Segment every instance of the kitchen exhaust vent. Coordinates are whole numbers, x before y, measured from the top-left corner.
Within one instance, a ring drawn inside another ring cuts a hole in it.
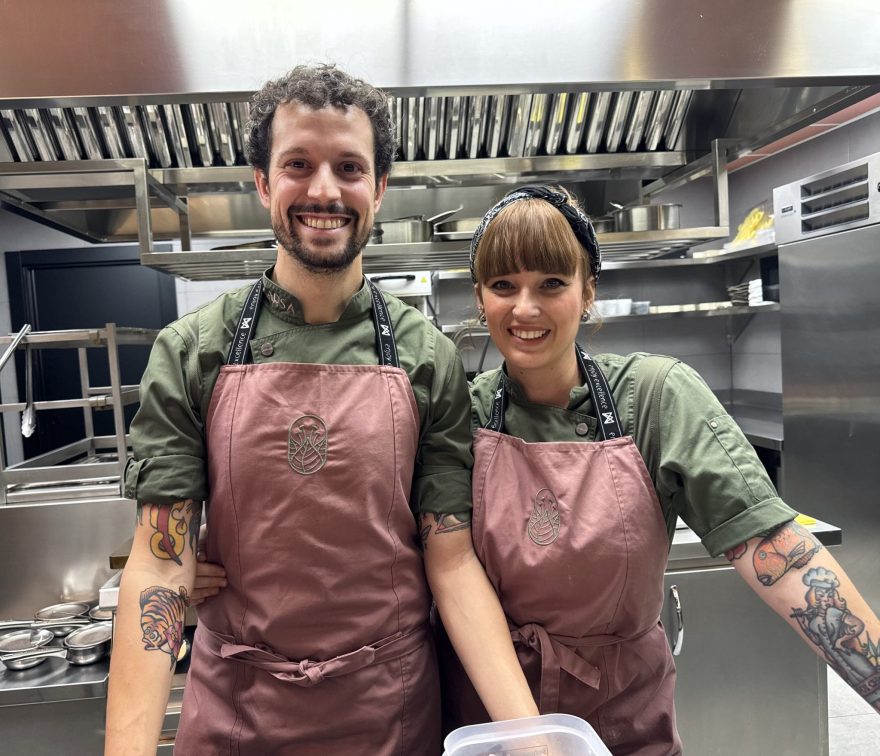
[[[398,159],[406,161],[490,158],[675,150],[692,95],[690,90],[675,91],[542,93],[529,94],[391,98],[390,108],[399,138]],[[0,148],[0,155],[10,155],[17,162],[144,158],[153,169],[245,165],[246,124],[248,116],[248,102],[229,102],[0,109]]]
[[[781,243],[860,226],[880,221],[880,152],[865,160],[857,161],[774,190],[774,207],[777,242]]]

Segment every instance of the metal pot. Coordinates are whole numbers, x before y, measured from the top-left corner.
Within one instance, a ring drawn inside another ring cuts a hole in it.
[[[370,242],[387,244],[396,243],[413,243],[430,241],[434,230],[434,224],[449,217],[462,209],[462,205],[452,210],[444,211],[428,218],[421,216],[411,216],[385,221],[375,222]],[[379,237],[377,241],[373,241],[374,235]]]
[[[615,230],[619,232],[650,231],[676,229],[680,227],[680,213],[681,205],[673,203],[642,205],[624,206],[614,205],[617,209],[612,213],[615,224]]]
[[[51,628],[56,637],[64,637],[83,624],[80,620],[85,620],[91,606],[87,603],[75,602],[65,602],[42,608],[35,613],[35,620],[44,623],[53,623],[52,625],[44,624],[42,626]],[[75,620],[67,624],[57,624],[64,620]]]
[[[615,221],[613,216],[603,216],[590,219],[596,234],[612,233],[616,230]]]
[[[47,656],[33,653],[36,651],[42,651],[44,646],[54,638],[53,633],[47,629],[24,629],[6,633],[0,637],[0,660],[9,669],[17,671],[27,669],[40,664]]]
[[[53,638],[50,632],[48,640],[44,640],[41,645],[31,643],[25,647],[11,650],[6,653],[0,653],[0,661],[10,669],[19,670],[36,666],[48,658],[64,658],[69,663],[76,666],[82,666],[95,663],[106,657],[110,652],[112,636],[112,622],[97,622],[73,631],[63,640],[63,647],[45,645]],[[20,631],[21,638],[10,645],[26,646],[30,632]]]
[[[435,223],[433,231],[433,239],[439,241],[453,241],[470,240],[482,219],[480,218],[464,218],[451,221],[447,221],[440,223]]]

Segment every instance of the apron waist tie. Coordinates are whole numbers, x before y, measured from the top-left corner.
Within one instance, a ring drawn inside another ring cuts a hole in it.
[[[313,661],[308,659],[293,661],[263,644],[251,645],[235,643],[233,637],[217,633],[201,623],[197,627],[198,643],[215,656],[236,661],[262,669],[281,681],[295,684],[302,687],[310,687],[321,683],[324,679],[353,673],[371,665],[394,660],[414,651],[423,645],[429,636],[426,624],[405,633],[399,632],[351,652],[323,661]]]
[[[551,634],[541,625],[534,622],[511,629],[511,637],[514,643],[520,643],[537,651],[541,657],[541,676],[538,706],[541,715],[558,712],[559,702],[560,672],[563,670],[591,688],[598,690],[601,677],[600,670],[577,654],[571,649],[579,647],[598,647],[612,645],[641,637],[653,629],[653,625],[631,637],[624,637],[608,634],[578,637],[573,637]]]

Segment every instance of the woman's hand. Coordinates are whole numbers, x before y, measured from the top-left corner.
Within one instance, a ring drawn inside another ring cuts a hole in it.
[[[189,598],[190,606],[197,606],[205,600],[218,594],[227,584],[225,569],[221,565],[207,561],[205,553],[206,525],[200,527],[197,555],[195,581],[193,590]]]

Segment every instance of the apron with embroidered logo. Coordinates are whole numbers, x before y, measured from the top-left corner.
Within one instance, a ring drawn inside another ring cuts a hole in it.
[[[619,417],[604,375],[593,360],[576,346],[578,362],[594,398],[601,441],[529,443],[503,433],[507,394],[500,380],[487,425],[474,434],[473,523],[474,547],[497,591],[509,622],[517,653],[542,714],[560,712],[586,718],[612,753],[657,756],[681,753],[674,712],[674,663],[660,618],[663,600],[663,578],[668,556],[668,535],[657,496],[642,458],[631,437],[622,435]],[[445,725],[451,728],[490,720],[442,630],[439,635]]]
[[[420,423],[408,375],[400,367],[390,320],[382,294],[369,282],[380,365],[334,365],[283,363],[245,364],[262,294],[260,281],[249,293],[228,358],[214,388],[206,425],[209,485],[207,558],[224,566],[229,586],[201,607],[174,751],[181,754],[438,754],[440,741],[438,683],[433,643],[426,626],[430,603],[415,519],[408,504]]]

